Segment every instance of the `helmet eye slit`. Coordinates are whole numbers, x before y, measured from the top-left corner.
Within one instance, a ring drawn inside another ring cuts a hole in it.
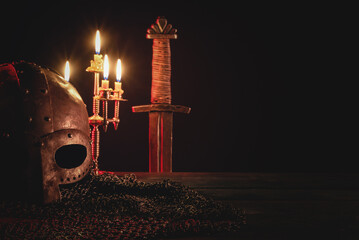
[[[62,168],[69,169],[75,168],[79,166],[83,163],[87,156],[87,150],[85,146],[78,144],[69,144],[71,145],[66,145],[59,148],[55,153],[55,160],[58,166]]]

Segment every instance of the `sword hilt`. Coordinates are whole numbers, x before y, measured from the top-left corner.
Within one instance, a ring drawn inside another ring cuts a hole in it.
[[[176,29],[172,28],[172,24],[167,24],[167,20],[163,17],[158,17],[155,24],[152,24],[151,27],[147,31],[146,39],[153,39],[153,47],[152,70],[152,75],[151,98],[151,103],[155,104],[160,103],[171,104],[171,62],[170,39],[177,39]]]

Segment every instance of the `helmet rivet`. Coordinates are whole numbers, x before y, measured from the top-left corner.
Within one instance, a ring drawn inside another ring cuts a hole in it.
[[[70,132],[68,135],[68,138],[72,138],[72,134]]]
[[[30,123],[31,123],[33,119],[31,118],[33,117],[29,117],[28,120]]]
[[[49,117],[44,117],[44,120],[49,122],[50,120],[51,122],[51,118]]]

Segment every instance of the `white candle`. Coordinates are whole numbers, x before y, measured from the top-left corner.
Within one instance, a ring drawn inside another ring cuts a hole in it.
[[[102,84],[101,87],[105,89],[108,89],[109,87],[109,81],[107,80],[102,80]]]
[[[94,62],[96,63],[100,63],[102,60],[102,55],[100,54],[94,54]]]
[[[104,70],[103,74],[104,80],[102,80],[102,88],[106,89],[109,88],[109,83],[108,79],[109,73],[109,63],[108,56],[106,53],[104,60]]]
[[[94,61],[91,61],[91,67],[92,67],[98,71],[102,71],[103,69],[103,64],[102,55],[100,53],[100,35],[99,30],[97,30],[96,35],[95,44],[95,48]]]
[[[118,91],[122,90],[122,83],[117,81],[115,83],[115,90]]]

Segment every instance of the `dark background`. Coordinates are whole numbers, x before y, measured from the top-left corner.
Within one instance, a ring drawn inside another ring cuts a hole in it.
[[[323,6],[287,4],[256,4],[248,5],[221,1],[203,4],[199,2],[187,3],[180,1],[176,3],[155,2],[144,4],[126,3],[118,1],[57,1],[47,3],[21,2],[3,6],[1,17],[1,39],[0,62],[7,62],[22,59],[55,69],[62,74],[66,59],[71,63],[71,82],[78,90],[92,114],[93,75],[84,71],[93,58],[95,33],[98,28],[101,32],[101,54],[109,53],[111,86],[115,78],[115,60],[121,57],[123,64],[123,80],[124,97],[130,100],[121,105],[120,113],[121,121],[117,132],[110,125],[108,133],[101,135],[100,168],[104,170],[121,171],[148,171],[148,116],[144,113],[132,113],[131,106],[148,104],[150,100],[152,41],[145,38],[146,31],[158,16],[165,16],[178,31],[178,39],[171,41],[172,61],[172,103],[192,107],[190,115],[174,114],[173,171],[278,171],[359,171],[354,167],[358,157],[353,155],[356,144],[349,139],[356,136],[349,124],[357,109],[349,107],[354,101],[355,92],[347,81],[356,79],[344,76],[347,71],[340,66],[348,59],[343,54],[350,52],[348,45],[353,31],[348,29],[351,15],[336,6]]]

